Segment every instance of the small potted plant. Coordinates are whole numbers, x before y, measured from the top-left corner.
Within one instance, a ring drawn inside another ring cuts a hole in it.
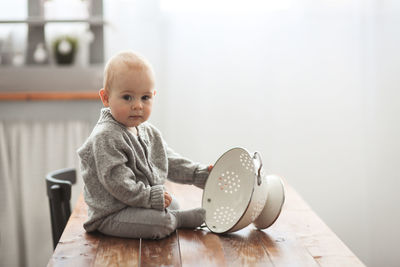
[[[78,46],[78,42],[77,38],[71,36],[65,35],[67,36],[63,36],[56,38],[53,42],[53,49],[55,57],[57,63],[61,65],[69,65],[73,63]]]

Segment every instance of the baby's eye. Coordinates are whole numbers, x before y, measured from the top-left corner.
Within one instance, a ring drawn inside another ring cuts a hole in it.
[[[123,99],[128,101],[132,100],[132,97],[129,95],[123,95],[122,97]]]
[[[149,100],[151,97],[147,95],[143,96],[142,95],[142,100]]]

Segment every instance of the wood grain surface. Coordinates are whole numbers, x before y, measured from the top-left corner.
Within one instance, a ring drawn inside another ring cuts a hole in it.
[[[218,236],[209,232],[210,231],[198,230],[179,229],[177,230],[179,238],[180,248],[182,266],[196,266],[200,267],[207,266],[213,267],[228,266],[225,258],[224,249],[223,245]],[[199,261],[199,256],[201,258]]]
[[[180,258],[179,245],[178,239],[177,232],[174,232],[173,234],[166,238],[159,240],[150,240],[142,239],[141,246],[141,266],[181,266]]]
[[[51,92],[33,91],[31,92],[0,92],[0,101],[57,101],[64,100],[62,101],[69,100],[101,100],[97,91],[76,91],[63,92],[59,91]]]
[[[286,200],[281,214],[277,221],[268,229],[261,231],[251,225],[237,232],[223,235],[218,235],[211,232],[206,228],[194,230],[190,229],[179,229],[166,239],[156,240],[134,239],[109,237],[99,233],[89,234],[85,232],[82,226],[87,217],[87,207],[81,195],[57,247],[49,261],[48,266],[198,266],[365,266],[311,209],[292,187],[286,185]],[[168,182],[166,186],[168,191],[179,201],[182,210],[201,206],[202,190],[192,186],[175,184]]]
[[[101,240],[98,246],[97,255],[93,266],[138,266],[140,257],[140,240],[136,239],[130,239],[118,238],[114,237],[102,236]]]

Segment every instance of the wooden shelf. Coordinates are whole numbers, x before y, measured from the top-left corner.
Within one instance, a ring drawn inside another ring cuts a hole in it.
[[[4,20],[0,20],[0,24],[14,24],[25,23],[31,25],[43,25],[49,23],[88,23],[92,25],[102,25],[106,24],[106,21],[101,17],[93,17],[85,19],[76,19],[72,18],[68,19],[46,19],[42,17],[30,17],[26,19],[16,19]]]
[[[74,91],[66,92],[47,92],[33,91],[31,92],[0,92],[0,101],[50,101],[81,100],[100,100],[98,92],[94,91],[80,91],[72,92]]]

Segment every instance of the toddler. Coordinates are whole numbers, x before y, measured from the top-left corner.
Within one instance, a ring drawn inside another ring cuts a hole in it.
[[[205,210],[200,208],[189,210],[179,210],[178,204],[165,189],[163,185],[166,179],[179,183],[190,184],[203,188],[208,177],[211,168],[194,162],[181,156],[168,147],[157,128],[147,122],[152,110],[155,95],[153,70],[146,60],[133,52],[128,51],[119,53],[110,59],[105,68],[104,77],[104,87],[98,92],[105,107],[101,110],[100,117],[91,134],[83,145],[78,150],[84,182],[84,195],[88,208],[88,219],[84,224],[85,230],[89,232],[97,230],[105,234],[119,237],[160,239],[167,236],[180,227],[195,228],[201,225],[205,218]]]

